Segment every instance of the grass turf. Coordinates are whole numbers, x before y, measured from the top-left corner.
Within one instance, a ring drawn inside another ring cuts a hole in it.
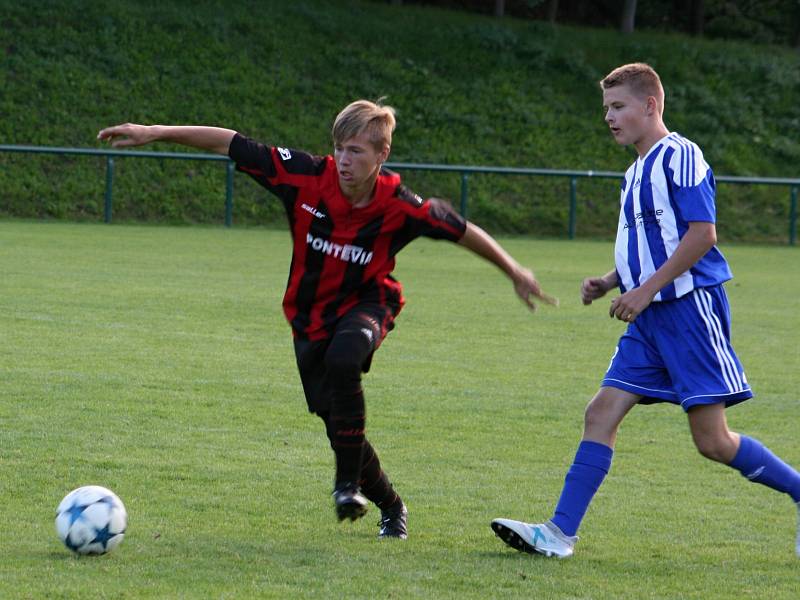
[[[795,513],[788,499],[703,459],[694,451],[681,410],[667,405],[635,409],[623,424],[612,471],[588,512],[575,558],[561,562],[519,554],[506,548],[487,527],[492,517],[548,518],[580,435],[582,411],[607,365],[622,326],[605,315],[606,300],[586,309],[576,294],[581,277],[604,272],[611,266],[612,244],[504,238],[505,247],[534,269],[547,290],[561,297],[562,307],[528,314],[500,273],[453,245],[420,240],[402,252],[396,274],[404,282],[408,304],[365,380],[369,436],[410,509],[410,539],[404,543],[377,542],[376,510],[357,523],[337,524],[330,500],[332,457],[318,419],[307,414],[293,360],[291,337],[280,310],[290,248],[288,233],[258,229],[179,228],[0,221],[0,596],[4,598],[310,598],[314,597],[389,598],[665,598],[796,597]],[[723,246],[737,276],[728,288],[733,310],[733,340],[758,397],[729,411],[730,427],[757,437],[792,464],[800,464],[796,434],[798,353],[796,249],[783,247]],[[114,553],[100,558],[74,558],[57,540],[53,525],[55,506],[70,489],[89,483],[103,484],[121,495],[130,515],[128,537]]]

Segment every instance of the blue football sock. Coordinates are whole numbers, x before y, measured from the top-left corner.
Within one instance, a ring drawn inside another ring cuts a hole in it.
[[[759,483],[781,492],[789,494],[795,502],[800,502],[800,473],[775,455],[759,441],[744,435],[740,435],[740,445],[736,455],[728,465],[740,471],[742,475],[751,481]]]
[[[551,520],[567,537],[575,535],[593,497],[609,470],[612,463],[613,449],[603,444],[590,441],[581,441],[574,460],[565,478],[564,486],[553,516]]]

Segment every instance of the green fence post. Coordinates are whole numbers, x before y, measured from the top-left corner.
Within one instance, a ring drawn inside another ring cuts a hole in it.
[[[225,227],[231,227],[232,223],[233,195],[233,183],[234,169],[235,165],[233,161],[228,161],[226,168],[227,173],[226,178],[226,190],[225,213]]]
[[[791,187],[790,200],[790,212],[789,235],[789,245],[795,245],[796,243],[797,232],[798,206],[798,187]]]
[[[568,238],[571,240],[575,238],[576,230],[577,196],[576,188],[577,186],[577,179],[573,177],[570,181],[570,196],[569,213],[568,234]]]
[[[466,220],[467,216],[468,190],[468,175],[466,172],[462,172],[461,177],[461,202],[460,213]]]
[[[106,161],[106,184],[104,210],[104,222],[108,224],[112,221],[113,189],[114,165],[114,160],[112,156],[107,156]]]

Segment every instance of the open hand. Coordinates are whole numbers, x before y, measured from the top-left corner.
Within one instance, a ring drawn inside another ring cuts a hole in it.
[[[539,283],[532,272],[527,269],[521,269],[513,278],[516,293],[531,310],[536,310],[536,305],[531,296],[547,304],[554,306],[560,305],[558,299],[543,292]]]
[[[130,147],[143,145],[154,141],[156,138],[150,126],[127,123],[102,129],[97,135],[97,140],[108,140],[113,148],[120,147]]]

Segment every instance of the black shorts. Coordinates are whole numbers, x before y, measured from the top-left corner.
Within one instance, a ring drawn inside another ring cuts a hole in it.
[[[309,411],[318,414],[330,412],[332,393],[325,362],[325,356],[331,346],[335,345],[335,351],[352,359],[364,373],[369,371],[374,353],[390,330],[394,328],[392,311],[387,307],[375,304],[358,305],[344,315],[338,322],[332,336],[323,340],[311,341],[295,338],[294,345],[297,364]],[[352,333],[355,331],[360,333],[354,344]]]

